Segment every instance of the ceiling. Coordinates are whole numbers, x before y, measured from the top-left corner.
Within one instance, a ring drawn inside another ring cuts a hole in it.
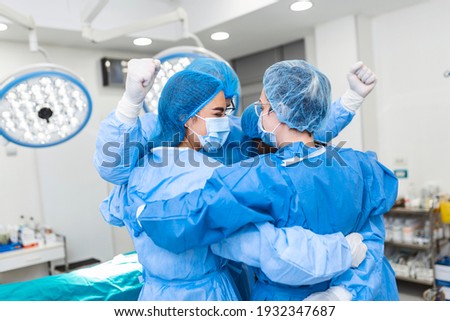
[[[429,0],[312,0],[314,7],[306,12],[291,12],[288,7],[296,0],[125,0],[110,0],[92,23],[92,27],[97,30],[105,30],[128,25],[141,21],[148,20],[173,11],[180,6],[187,12],[189,24],[189,31],[197,35],[206,48],[217,53],[226,59],[231,59],[300,39],[312,32],[315,25],[347,15],[359,14],[371,17]],[[40,46],[53,45],[96,49],[105,49],[154,54],[168,48],[181,45],[196,45],[193,39],[183,39],[182,23],[176,22],[155,28],[97,43],[93,43],[82,37],[82,16],[94,6],[97,0],[0,0],[0,5],[5,5],[27,16],[32,16],[35,22]],[[0,41],[28,42],[28,30],[4,18],[0,17],[0,21],[6,22],[9,26],[8,30],[0,33]],[[133,36],[150,36],[154,41],[149,47],[137,47],[132,44]],[[224,31],[230,33],[230,38],[223,41],[214,41],[210,39],[211,32]]]

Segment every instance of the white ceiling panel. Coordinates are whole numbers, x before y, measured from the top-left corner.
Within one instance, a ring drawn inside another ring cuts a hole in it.
[[[104,30],[123,26],[171,12],[180,6],[187,12],[190,32],[195,33],[207,48],[229,59],[299,39],[310,33],[315,25],[347,15],[354,14],[373,16],[423,2],[428,0],[313,0],[314,8],[304,12],[293,12],[288,9],[293,0],[147,0],[110,0],[91,25],[95,28]],[[86,8],[95,4],[93,0],[0,0],[0,4],[6,5],[25,15],[30,15],[35,19],[40,44],[64,45],[80,47],[134,51],[139,52],[157,52],[170,47],[181,45],[196,45],[192,39],[182,39],[183,30],[179,22],[173,23],[149,30],[143,30],[132,35],[126,35],[100,43],[94,44],[81,37],[82,26],[81,17]],[[8,31],[0,32],[0,40],[28,42],[28,34],[24,28],[10,23]],[[154,40],[150,47],[133,47],[131,37],[136,35],[149,36]],[[217,31],[227,31],[230,35],[229,40],[216,42],[209,38],[211,33]]]

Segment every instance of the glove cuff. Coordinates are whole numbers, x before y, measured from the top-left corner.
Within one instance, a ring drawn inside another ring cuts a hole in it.
[[[345,287],[341,286],[332,286],[334,287],[330,287],[330,288],[328,291],[335,297],[336,301],[351,301],[352,299],[352,295]]]
[[[143,102],[136,104],[131,103],[127,98],[125,94],[124,94],[118,104],[116,110],[116,117],[121,121],[129,125],[133,125],[136,121],[138,117],[143,106]]]
[[[349,89],[342,95],[341,100],[341,102],[343,106],[352,111],[355,112],[359,109],[365,98],[361,96],[357,93],[351,89]]]

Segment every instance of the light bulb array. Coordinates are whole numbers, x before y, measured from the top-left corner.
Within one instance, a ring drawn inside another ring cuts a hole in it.
[[[156,77],[153,85],[151,89],[147,95],[145,99],[145,103],[144,107],[147,112],[157,113],[160,94],[163,88],[167,82],[169,78],[177,72],[184,70],[194,59],[193,57],[185,57],[181,56],[179,57],[172,57],[168,59],[161,59],[161,68]]]

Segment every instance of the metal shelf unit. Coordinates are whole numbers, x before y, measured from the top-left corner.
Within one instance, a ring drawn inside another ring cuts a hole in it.
[[[423,280],[412,278],[410,277],[396,276],[396,279],[401,281],[405,281],[419,284],[432,286],[433,285],[433,281]]]
[[[420,251],[426,251],[430,253],[430,264],[433,276],[432,280],[419,279],[397,275],[395,279],[399,280],[432,286],[433,289],[436,289],[434,263],[436,261],[437,249],[440,240],[434,240],[434,227],[439,218],[438,213],[434,208],[429,210],[421,209],[393,208],[385,215],[393,217],[420,217],[430,222],[429,226],[430,244],[420,244],[391,241],[385,241],[385,247],[394,247]]]
[[[412,243],[395,242],[391,241],[385,241],[385,245],[387,245],[402,248],[406,248],[420,250],[429,250],[431,249],[431,245],[423,245]]]

